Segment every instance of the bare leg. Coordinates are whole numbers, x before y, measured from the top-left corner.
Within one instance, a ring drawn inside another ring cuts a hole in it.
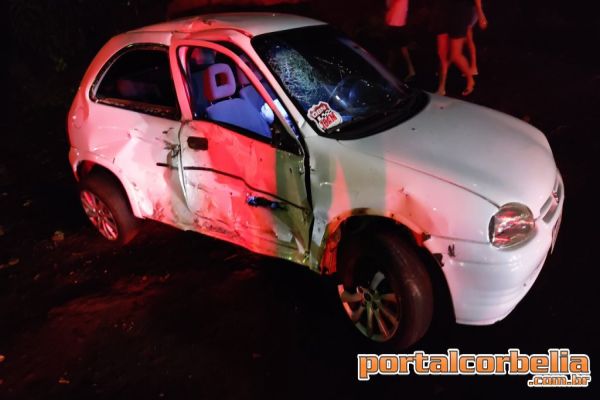
[[[414,66],[407,46],[403,46],[401,49],[402,55],[404,59],[405,63],[407,67],[407,74],[404,80],[407,81],[413,78],[416,74]]]
[[[466,78],[467,82],[465,89],[462,93],[463,96],[467,96],[474,90],[475,82],[470,68],[468,62],[463,53],[463,49],[465,38],[450,38],[450,58],[451,62],[455,64]]]
[[[437,94],[445,96],[446,92],[446,82],[449,63],[448,40],[448,34],[437,34],[437,48],[439,60],[439,81]]]
[[[477,59],[477,55],[476,46],[474,40],[473,27],[469,25],[467,32],[466,41],[469,54],[470,66],[471,71],[473,75],[478,75]]]

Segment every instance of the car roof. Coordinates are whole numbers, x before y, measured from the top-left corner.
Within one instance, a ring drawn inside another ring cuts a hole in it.
[[[255,36],[266,33],[303,27],[326,24],[324,22],[305,17],[295,15],[275,13],[246,12],[248,13],[233,13],[211,14],[193,16],[148,26],[130,31],[135,33],[148,32],[177,32],[194,33],[216,29],[232,29],[241,31],[250,36]]]

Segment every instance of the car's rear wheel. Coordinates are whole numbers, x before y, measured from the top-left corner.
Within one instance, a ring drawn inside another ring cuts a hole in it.
[[[129,243],[137,234],[139,230],[139,222],[132,213],[128,202],[121,188],[114,178],[105,173],[94,173],[80,180],[80,200],[85,213],[90,221],[103,237],[112,242],[122,245]]]
[[[403,349],[414,344],[427,332],[432,318],[433,308],[433,294],[431,282],[426,268],[410,246],[399,236],[389,231],[342,240],[338,249],[338,271],[340,278],[338,292],[345,312],[359,332],[371,340],[391,346],[397,349]]]

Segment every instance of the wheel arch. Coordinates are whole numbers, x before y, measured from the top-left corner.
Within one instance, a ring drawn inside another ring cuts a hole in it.
[[[111,178],[118,186],[122,191],[122,193],[127,199],[132,212],[137,218],[144,218],[135,196],[133,193],[135,189],[130,183],[123,179],[120,179],[118,173],[108,166],[97,161],[83,160],[79,160],[74,169],[75,176],[78,181],[92,174],[103,174]]]
[[[371,233],[385,231],[397,236],[411,245],[419,258],[425,266],[430,277],[434,294],[434,315],[435,325],[444,327],[449,321],[455,321],[452,298],[446,278],[442,270],[443,266],[442,254],[432,254],[425,245],[430,235],[409,221],[401,221],[394,214],[374,213],[367,209],[360,209],[333,220],[327,227],[323,240],[322,248],[323,254],[320,260],[319,268],[321,273],[325,275],[334,275],[338,272],[337,257],[337,249],[340,242],[352,235],[367,235]]]

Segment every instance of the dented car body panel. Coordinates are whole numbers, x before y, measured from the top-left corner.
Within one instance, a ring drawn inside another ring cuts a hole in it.
[[[448,284],[457,321],[469,324],[490,324],[505,317],[523,297],[539,273],[556,236],[564,202],[564,186],[544,135],[530,126],[504,114],[456,100],[427,95],[427,104],[412,116],[372,134],[347,140],[328,138],[328,127],[342,126],[350,118],[326,103],[328,125],[320,125],[322,116],[315,114],[316,102],[308,114],[251,40],[256,36],[293,29],[324,26],[322,22],[295,16],[244,13],[196,17],[147,27],[114,37],[101,49],[86,73],[69,112],[70,163],[77,178],[97,165],[111,172],[121,183],[136,218],[151,219],[225,240],[261,254],[287,259],[320,272],[335,272],[335,250],[344,221],[352,217],[381,217],[407,229],[439,263]],[[490,244],[489,223],[502,206],[510,202],[520,202],[530,208],[537,223],[529,241],[503,250]],[[160,82],[161,98],[152,104],[145,102],[160,92],[131,76],[122,75],[109,86],[112,75],[122,72],[117,61],[138,50],[156,65],[143,74],[168,71],[169,82]],[[249,124],[255,115],[241,117],[247,104],[242,91],[250,91],[259,104],[253,111],[264,118]],[[112,98],[112,94],[145,93],[144,101]],[[197,84],[210,100],[199,106]],[[229,113],[220,111],[227,104],[240,104]]]

